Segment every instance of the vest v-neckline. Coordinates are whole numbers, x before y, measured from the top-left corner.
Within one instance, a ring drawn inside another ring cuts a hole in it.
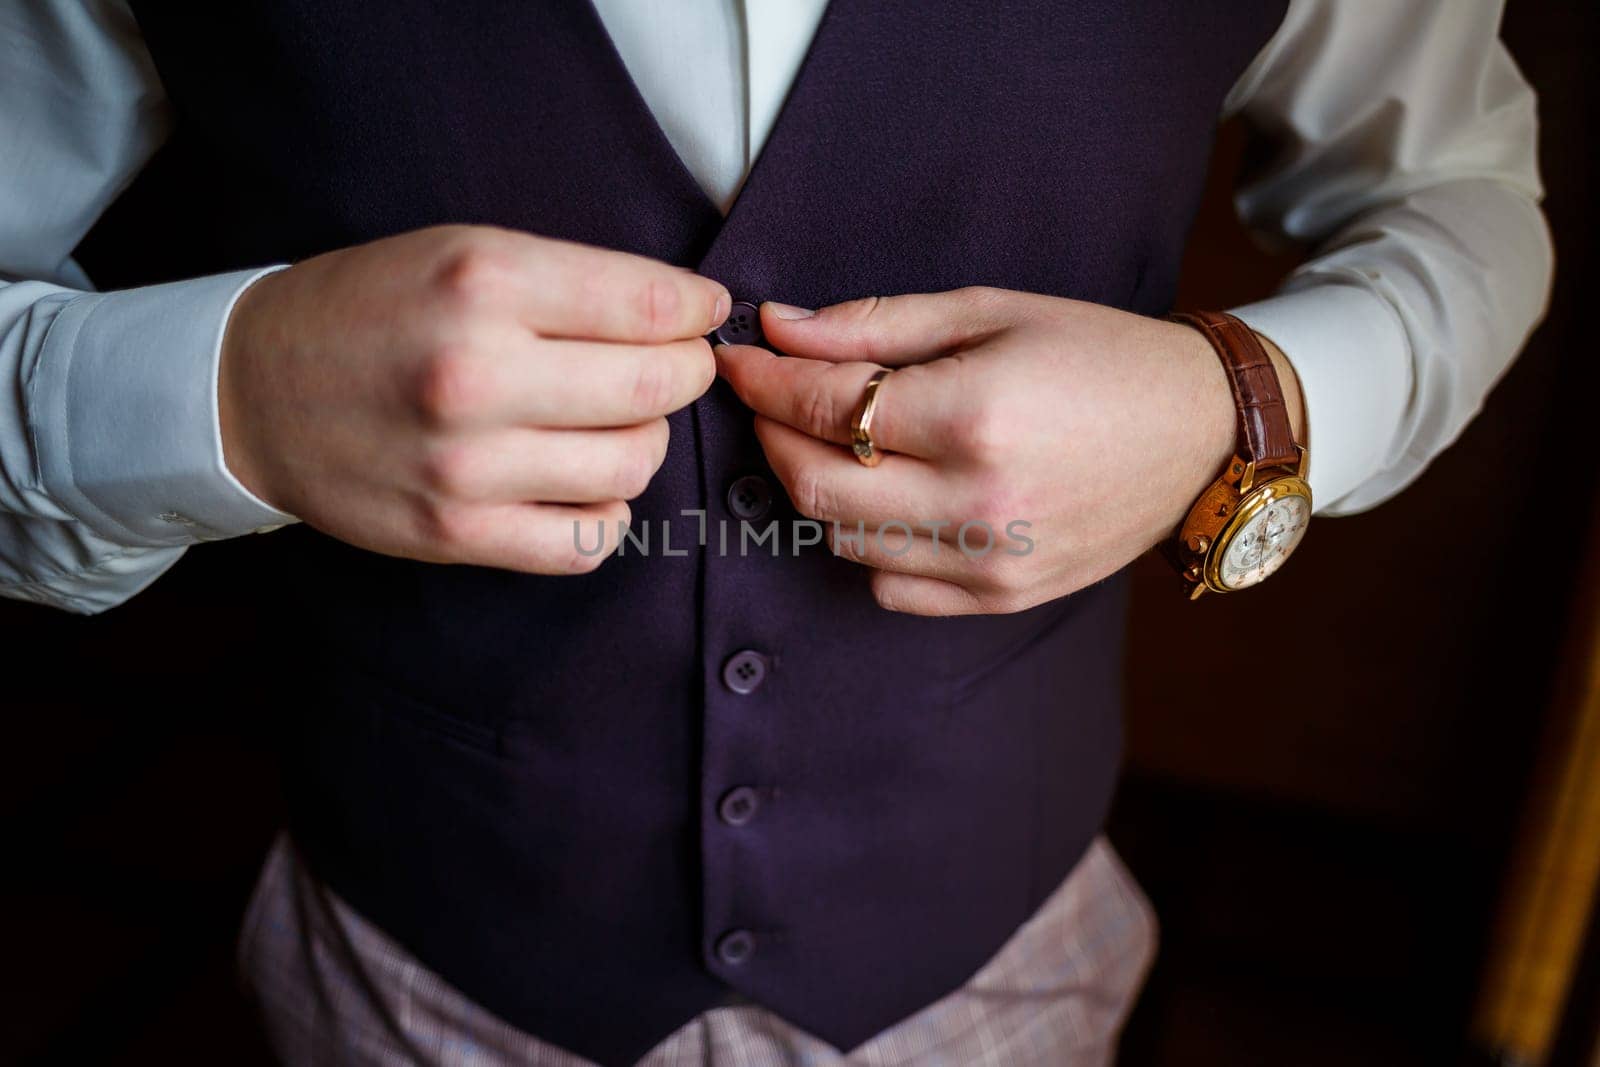
[[[819,51],[829,46],[831,24],[842,0],[828,0],[806,52],[798,67],[762,147],[748,167],[738,191],[726,214],[704,189],[670,139],[625,62],[593,0],[577,0],[603,47],[604,62],[611,66],[617,82],[627,88],[636,127],[641,130],[660,169],[662,180],[672,186],[671,192],[692,201],[701,212],[716,220],[714,232],[706,246],[708,250],[741,213],[741,208],[751,200],[751,190],[771,167],[763,165],[775,155],[782,154],[781,145],[803,119],[797,116],[810,94],[802,92]]]

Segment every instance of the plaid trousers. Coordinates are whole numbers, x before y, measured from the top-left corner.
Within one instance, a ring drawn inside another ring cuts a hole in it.
[[[709,1009],[662,1040],[636,1067],[821,1067],[834,1064],[867,1067],[1075,1067],[1113,1063],[1117,1036],[1155,955],[1157,926],[1150,904],[1110,845],[1101,836],[1047,900],[964,985],[845,1053],[750,1001]],[[432,1065],[593,1067],[591,1062],[506,1024],[450,986],[311,875],[287,835],[281,835],[270,852],[249,904],[239,939],[238,963],[246,994],[254,1001],[278,1059],[294,1067]]]

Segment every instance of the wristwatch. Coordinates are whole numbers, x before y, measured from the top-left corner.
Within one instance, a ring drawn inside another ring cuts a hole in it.
[[[1164,554],[1181,575],[1190,600],[1208,591],[1229,592],[1253,586],[1275,573],[1304,537],[1312,512],[1307,449],[1295,441],[1281,384],[1271,361],[1256,335],[1237,317],[1219,312],[1174,313],[1168,319],[1200,330],[1216,351],[1230,382],[1238,413],[1237,450],[1214,483],[1202,493],[1173,537],[1163,544]]]

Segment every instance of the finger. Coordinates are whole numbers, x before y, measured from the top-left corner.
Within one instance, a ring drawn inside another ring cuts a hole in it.
[[[803,310],[769,302],[761,306],[763,331],[768,341],[786,354],[831,361],[869,361],[893,367],[937,358],[1002,329],[1006,291],[979,286],[938,293],[863,298],[825,307],[805,316]]]
[[[938,512],[950,509],[955,495],[936,467],[910,456],[888,455],[878,467],[866,468],[847,450],[819,441],[781,423],[757,415],[754,427],[770,465],[784,486],[792,503],[803,516],[818,520],[853,524],[860,521],[873,528],[884,522],[920,522],[947,518]]]
[[[508,333],[501,344],[487,343],[490,354],[447,357],[433,362],[422,385],[422,408],[432,421],[454,427],[505,425],[594,428],[633,425],[658,418],[686,406],[706,391],[716,373],[708,342],[698,338],[646,346],[592,341],[530,339]]]
[[[638,425],[607,430],[553,430],[512,428],[452,441],[435,449],[427,460],[426,475],[430,487],[447,499],[480,504],[525,502],[586,503],[633,499],[643,492],[665,458],[670,430],[665,418]]]
[[[455,561],[531,573],[557,575],[586,573],[599,567],[615,550],[620,537],[618,524],[626,524],[632,516],[627,504],[618,501],[578,506],[543,504],[511,504],[463,509],[452,521],[449,546]]]
[[[706,392],[716,375],[709,344],[699,337],[663,344],[644,346],[566,340],[548,342],[542,385],[543,397],[531,398],[538,413],[524,420],[546,426],[607,426],[632,424],[665,415],[685,407]]]
[[[731,296],[721,284],[674,265],[640,256],[578,243],[506,231],[504,240],[471,243],[446,266],[449,287],[473,294],[509,283],[514,285],[527,327],[544,336],[640,343],[656,343],[702,336],[724,321],[731,307]]]
[[[981,571],[953,540],[951,534],[952,527],[940,530],[937,541],[925,525],[910,523],[896,523],[866,530],[848,526],[833,527],[827,531],[828,543],[837,557],[879,570],[937,578],[966,587],[981,579]]]
[[[936,578],[877,570],[871,577],[871,587],[875,600],[883,609],[912,615],[942,617],[988,613],[980,597],[956,584]]]
[[[835,363],[792,357],[779,357],[758,347],[718,345],[715,353],[718,369],[746,405],[760,414],[821,440],[847,445],[852,441],[851,428],[863,402],[867,381],[881,368],[871,363]],[[953,450],[955,405],[962,399],[960,364],[947,362],[909,367],[893,372],[878,385],[878,400],[869,429],[875,444],[886,451],[931,458]]]

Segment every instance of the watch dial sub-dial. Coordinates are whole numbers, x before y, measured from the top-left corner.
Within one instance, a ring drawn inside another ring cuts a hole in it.
[[[1221,563],[1219,576],[1223,584],[1232,590],[1253,585],[1272,575],[1284,562],[1304,535],[1310,516],[1309,500],[1299,495],[1285,495],[1270,502],[1240,528],[1230,540]]]

